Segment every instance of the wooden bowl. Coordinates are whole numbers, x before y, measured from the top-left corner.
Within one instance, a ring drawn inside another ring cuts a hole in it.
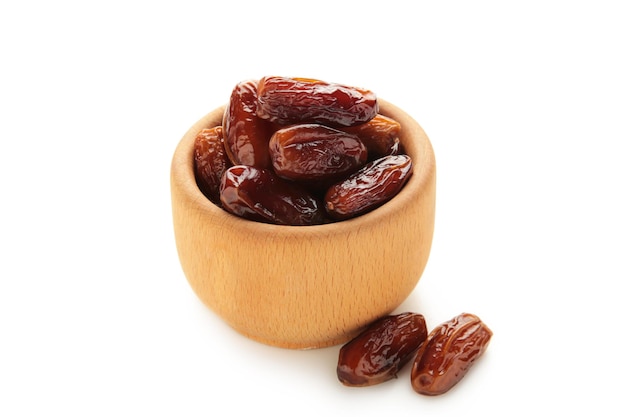
[[[412,292],[421,276],[428,260],[433,234],[435,206],[435,158],[428,138],[417,122],[399,108],[380,99],[380,113],[396,119],[402,126],[401,141],[414,163],[413,174],[399,194],[381,207],[354,219],[330,224],[311,226],[281,226],[250,221],[231,215],[205,198],[196,185],[193,168],[193,148],[195,136],[201,129],[221,124],[224,107],[214,110],[198,121],[184,136],[176,148],[171,165],[171,191],[174,228],[178,254],[184,274],[197,296],[235,330],[252,339],[270,345],[294,349],[317,348],[344,343],[357,334],[370,322],[396,309]]]

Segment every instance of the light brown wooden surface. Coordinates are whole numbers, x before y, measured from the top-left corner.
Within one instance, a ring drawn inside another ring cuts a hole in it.
[[[427,263],[433,235],[435,208],[435,159],[430,141],[417,122],[397,107],[380,99],[380,112],[397,120],[402,124],[402,143],[414,162],[414,173],[403,189],[394,199],[370,213],[351,220],[320,226],[279,226],[248,221],[227,213],[207,200],[196,187],[193,171],[193,142],[197,132],[204,128],[221,124],[223,108],[216,109],[197,122],[185,135],[176,148],[171,164],[171,184],[173,219],[177,250],[185,276],[198,297],[233,328],[248,337],[266,344],[295,349],[316,348],[342,343],[355,335],[366,325],[380,316],[391,312],[405,300],[417,284]]]

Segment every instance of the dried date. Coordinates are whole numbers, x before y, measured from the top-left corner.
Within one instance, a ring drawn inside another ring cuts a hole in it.
[[[235,165],[226,170],[222,178],[220,189],[221,202],[225,210],[241,217],[261,222],[293,226],[321,224],[325,222],[324,212],[321,203],[305,190],[294,184],[281,179],[270,170],[243,165]]]
[[[352,126],[366,122],[373,118],[378,112],[379,107],[376,95],[369,90],[311,79],[268,76],[261,79],[258,84],[258,98],[257,115],[261,118],[284,125],[298,123],[317,123],[335,127],[340,126]]]
[[[337,370],[338,379],[346,386],[369,386],[381,383],[395,378],[399,370],[412,359],[414,354],[428,335],[426,323],[422,315],[414,313],[403,313],[398,315],[383,317],[372,324],[364,331],[340,349]]]
[[[329,180],[343,176],[355,171],[366,163],[368,155],[367,149],[357,136],[326,126],[317,124],[298,124],[275,131],[269,142],[270,156],[275,172],[281,177],[292,180],[301,181]]]
[[[262,168],[267,168],[271,166],[269,156],[268,143],[273,131],[271,124],[257,116],[257,82],[252,80],[239,82],[232,91],[230,99],[223,116],[224,140],[226,153],[234,165],[242,164]]]
[[[411,381],[413,389],[418,393],[426,395],[439,395],[448,391],[460,381],[479,357],[484,353],[492,336],[492,331],[474,314],[463,313],[432,330],[427,340],[419,350],[411,370]]]
[[[407,154],[385,156],[369,163],[342,181],[331,186],[325,194],[324,201],[326,210],[331,217],[336,220],[343,220],[360,215],[372,210],[388,201],[398,193],[412,174],[412,160]]]
[[[194,143],[194,169],[196,181],[199,188],[206,197],[214,203],[220,204],[219,189],[222,175],[231,164],[225,152],[223,140],[223,130],[221,126],[217,126],[209,129],[204,129],[197,134]]]
[[[379,114],[377,114],[374,118],[367,122],[356,126],[342,128],[343,131],[356,135],[364,144],[368,151],[368,156],[372,159],[376,159],[388,155],[394,155],[402,152],[400,140],[401,124],[395,120],[389,117]]]

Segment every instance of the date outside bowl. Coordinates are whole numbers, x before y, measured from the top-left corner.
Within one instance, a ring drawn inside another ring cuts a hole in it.
[[[417,122],[401,109],[379,98],[380,113],[395,119],[402,124],[401,140],[406,152],[413,159],[413,174],[399,194],[387,203],[368,213],[349,220],[316,226],[288,226],[259,223],[234,216],[215,205],[204,196],[196,185],[193,168],[193,149],[195,136],[200,130],[221,124],[224,107],[218,108],[204,116],[189,129],[177,146],[171,162],[171,191],[173,222],[177,250],[184,275],[198,298],[235,330],[251,339],[273,346],[294,349],[320,348],[344,343],[359,333],[367,324],[397,308],[413,291],[425,268],[430,252],[434,227],[436,167],[432,146],[427,136]]]

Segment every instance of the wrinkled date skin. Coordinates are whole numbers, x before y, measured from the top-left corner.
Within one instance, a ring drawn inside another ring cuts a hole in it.
[[[345,385],[358,387],[375,385],[395,378],[399,370],[412,359],[415,353],[428,335],[425,319],[422,315],[408,312],[393,316],[384,317],[373,323],[363,332],[340,349],[337,370],[338,379]]]
[[[376,95],[368,90],[311,79],[270,76],[261,78],[258,84],[258,99],[257,114],[261,118],[284,125],[296,123],[318,123],[333,127],[342,126],[352,126],[370,121],[378,112],[379,108]]]
[[[364,144],[368,150],[368,154],[371,159],[375,159],[389,155],[394,155],[404,152],[401,147],[399,135],[401,131],[401,127],[400,123],[393,119],[378,113],[374,118],[367,122],[356,126],[343,128],[340,130],[356,135]]]
[[[278,130],[273,135],[269,142],[270,155],[273,167],[277,175],[284,178],[297,181],[328,180],[352,173],[365,164],[368,156],[367,149],[358,137],[323,125],[315,124],[298,124]]]
[[[343,220],[357,216],[366,212],[370,211],[393,198],[402,188],[412,173],[412,161],[409,155],[391,155],[380,158],[367,164],[344,180],[330,187],[323,198],[326,210],[331,217],[336,220]]]
[[[262,168],[268,168],[270,164],[268,145],[273,129],[272,125],[266,121],[257,117],[257,81],[249,80],[238,83],[233,90],[228,104],[224,113],[222,124],[224,131],[224,142],[227,155],[234,165],[242,164]]]
[[[493,333],[477,316],[467,313],[463,313],[458,316],[432,330],[427,340],[419,350],[411,370],[411,381],[413,389],[418,393],[431,396],[443,394],[452,388],[463,378],[474,363],[485,352]]]
[[[270,170],[243,165],[235,165],[226,170],[221,180],[220,193],[222,206],[231,213],[248,219],[261,222],[285,225],[312,225],[324,223],[325,219],[321,203],[306,191],[296,185],[281,179]]]
[[[209,129],[204,129],[198,133],[195,139],[194,146],[194,168],[196,180],[199,188],[206,197],[214,203],[220,204],[219,189],[222,175],[231,164],[225,153],[223,141],[223,130],[221,126],[217,126]]]

